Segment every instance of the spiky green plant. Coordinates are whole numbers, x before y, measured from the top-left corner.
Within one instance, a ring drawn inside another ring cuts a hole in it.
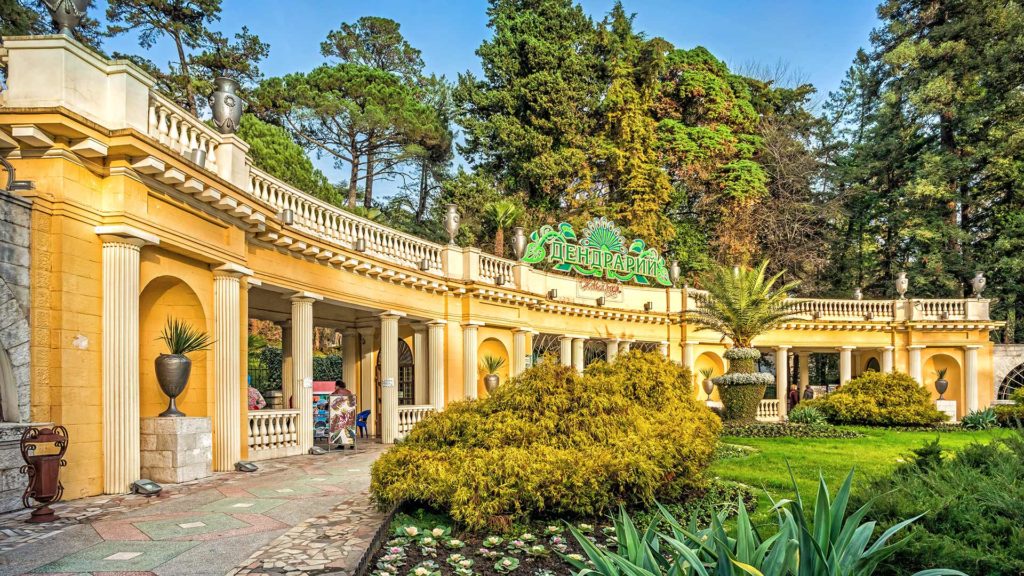
[[[506,362],[505,358],[489,355],[485,355],[482,360],[482,367],[488,375],[496,374],[505,364]]]
[[[193,327],[189,324],[174,318],[169,317],[158,339],[163,341],[168,349],[168,353],[174,355],[181,355],[208,349],[212,342],[206,333]]]
[[[505,249],[504,231],[508,228],[513,226],[522,217],[524,210],[517,202],[509,199],[502,199],[487,204],[484,208],[484,214],[492,223],[495,227],[494,252],[497,257],[504,257]]]
[[[766,271],[768,264],[766,259],[757,268],[716,266],[703,278],[703,287],[708,294],[697,299],[697,310],[689,315],[689,320],[696,326],[717,331],[731,339],[737,348],[750,348],[753,339],[795,316],[795,301],[789,299],[789,294],[799,283],[792,282],[776,286],[782,276],[782,272],[768,278]]]
[[[939,380],[944,379],[946,374],[947,374],[948,368],[939,368],[937,371],[937,379]]]
[[[817,496],[812,510],[806,511],[794,478],[795,499],[777,501],[772,509],[777,513],[778,531],[767,538],[762,538],[747,513],[743,503],[739,502],[735,528],[727,532],[725,511],[712,518],[711,526],[700,529],[693,517],[685,527],[665,508],[659,505],[660,514],[641,532],[623,509],[613,519],[618,545],[615,551],[598,546],[571,525],[570,530],[591,563],[565,558],[579,570],[578,576],[871,576],[878,566],[908,542],[906,538],[889,543],[896,534],[914,522],[919,516],[896,524],[871,541],[875,526],[874,521],[862,522],[869,512],[872,501],[850,514],[846,513],[854,474],[852,470],[833,500],[824,478],[820,479]],[[962,572],[946,569],[932,569],[918,572],[913,576],[965,576]],[[671,535],[658,530],[662,521],[668,525]]]
[[[711,378],[714,372],[713,368],[703,368],[699,370],[699,372],[704,378],[705,379]]]

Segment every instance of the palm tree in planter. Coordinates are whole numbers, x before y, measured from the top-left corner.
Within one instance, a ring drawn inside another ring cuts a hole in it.
[[[504,231],[516,224],[523,214],[523,209],[519,204],[512,200],[508,199],[502,199],[487,204],[484,208],[484,212],[486,216],[492,223],[495,227],[494,252],[496,256],[504,258],[505,247]]]
[[[697,298],[697,310],[688,317],[696,327],[710,329],[721,333],[733,341],[733,347],[727,350],[723,356],[729,361],[728,373],[713,379],[723,403],[723,416],[725,420],[752,421],[756,419],[757,409],[768,384],[775,380],[771,374],[756,372],[756,363],[761,353],[751,345],[753,339],[795,316],[795,301],[789,299],[789,292],[797,286],[797,282],[776,286],[783,272],[768,278],[766,272],[768,261],[764,260],[757,268],[716,266],[702,279],[707,295]]]
[[[169,398],[169,407],[159,417],[184,417],[185,415],[176,408],[176,399],[184,390],[190,377],[191,361],[186,354],[208,349],[212,342],[206,333],[188,324],[177,319],[168,318],[159,338],[168,348],[168,354],[161,353],[155,360],[155,371],[158,382],[162,390]]]

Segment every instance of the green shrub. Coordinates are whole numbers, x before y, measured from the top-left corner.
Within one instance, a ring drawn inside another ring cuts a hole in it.
[[[961,421],[961,425],[964,429],[971,430],[986,430],[999,426],[999,421],[994,408],[989,407],[982,410],[976,410],[964,416]]]
[[[513,379],[483,400],[453,403],[443,412],[427,417],[411,431],[406,440],[385,453],[372,467],[371,489],[376,503],[383,508],[404,503],[425,504],[449,513],[453,518],[471,528],[500,527],[542,516],[597,516],[615,504],[650,504],[656,499],[679,502],[707,484],[703,473],[712,458],[720,428],[719,420],[692,396],[689,372],[657,354],[635,351],[619,356],[615,364],[594,363],[582,375],[546,360]]]
[[[827,420],[822,412],[814,406],[798,405],[788,414],[788,421],[793,424],[822,425],[827,424]]]
[[[729,372],[713,380],[718,389],[723,404],[722,416],[725,421],[752,423],[756,421],[757,408],[764,396],[767,385],[774,381],[774,375],[756,372],[756,359],[760,357],[760,352],[752,348],[731,348],[723,354],[729,361]]]
[[[1015,388],[1010,395],[1010,400],[1016,404],[1020,405],[1024,404],[1024,387]]]
[[[946,420],[947,416],[934,407],[929,392],[908,375],[897,372],[889,374],[869,371],[859,377],[851,380],[832,393],[813,400],[806,401],[805,405],[818,408],[831,423],[838,424],[861,424],[881,426],[927,426]]]
[[[862,437],[863,435],[857,431],[828,425],[810,425],[779,423],[767,423],[743,424],[725,423],[722,434],[726,436],[754,438],[826,438],[841,439]]]
[[[994,412],[999,425],[1005,427],[1015,428],[1024,426],[1024,404],[1013,404],[1011,405],[997,405],[993,407]]]
[[[992,576],[1018,576],[1024,573],[1024,542],[1021,531],[1024,520],[1024,485],[1019,480],[1024,477],[1024,440],[1017,432],[1010,437],[987,444],[974,443],[946,458],[940,458],[941,448],[933,442],[914,452],[916,457],[887,476],[872,481],[855,494],[854,504],[875,500],[874,507],[881,529],[893,526],[907,514],[926,513],[911,530],[911,540],[879,573],[888,576],[900,575],[923,569],[942,566],[958,569],[969,574]]]

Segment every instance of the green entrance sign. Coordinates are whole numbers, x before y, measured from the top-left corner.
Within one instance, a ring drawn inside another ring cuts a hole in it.
[[[619,228],[605,217],[592,219],[578,237],[572,226],[564,222],[555,227],[546,225],[531,233],[522,258],[525,263],[538,263],[546,260],[555,264],[555,269],[564,272],[575,272],[582,275],[626,282],[631,281],[643,285],[658,284],[664,286],[672,286],[665,262],[656,249],[647,247],[643,240],[635,239],[628,246]]]

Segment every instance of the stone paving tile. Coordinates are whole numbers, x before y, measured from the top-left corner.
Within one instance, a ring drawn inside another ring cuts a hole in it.
[[[301,456],[259,463],[261,469],[254,473],[223,473],[198,481],[165,487],[160,497],[150,498],[134,495],[102,496],[57,504],[60,521],[43,525],[25,525],[26,511],[0,515],[0,575],[30,573],[61,574],[255,574],[311,574],[339,573],[353,570],[384,516],[372,507],[368,493],[369,467],[384,448],[379,444],[363,443],[357,451],[333,452],[325,457]],[[37,546],[46,546],[46,554],[36,553]]]

